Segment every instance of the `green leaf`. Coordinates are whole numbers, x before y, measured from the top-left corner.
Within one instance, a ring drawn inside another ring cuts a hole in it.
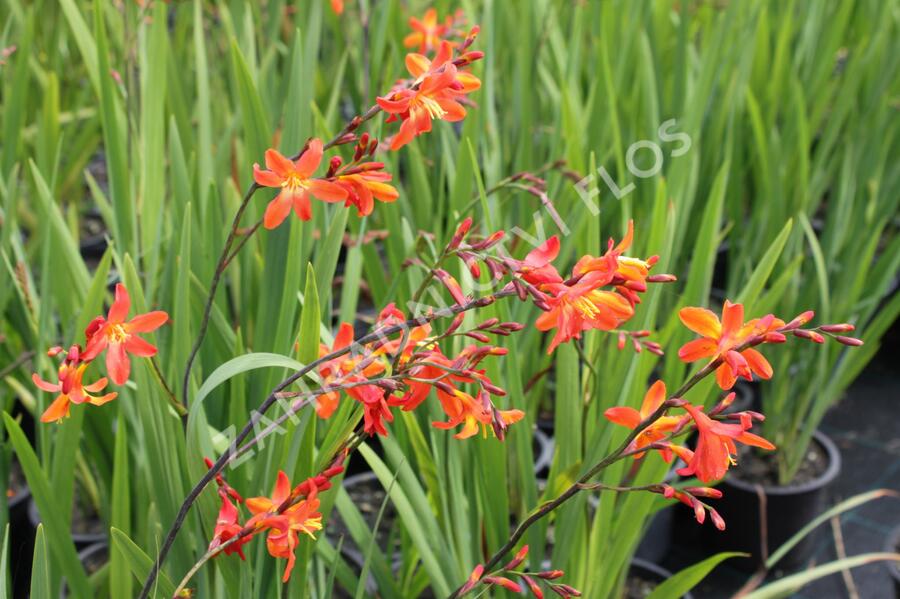
[[[732,557],[747,557],[746,553],[732,552],[725,552],[717,554],[684,569],[675,574],[654,589],[647,599],[678,599],[695,586],[704,578],[721,562]]]
[[[886,489],[877,489],[872,491],[859,494],[845,500],[819,515],[811,521],[782,545],[770,556],[765,565],[767,569],[773,568],[781,558],[785,555],[798,543],[822,523],[844,512],[855,508],[872,500],[884,497],[900,497],[899,493]]]
[[[310,363],[318,358],[320,335],[320,310],[319,299],[314,268],[311,263],[307,263],[306,281],[303,300],[298,337],[298,359],[304,363]]]
[[[149,574],[153,564],[153,560],[121,530],[113,527],[111,531],[112,548],[123,556],[135,577],[142,583]],[[173,596],[176,588],[175,586],[164,572],[159,572],[153,596],[169,598]]]
[[[867,553],[830,562],[778,580],[768,584],[744,596],[744,599],[774,599],[791,595],[807,584],[834,573],[880,561],[889,561],[900,562],[900,554],[894,553]]]
[[[4,411],[3,418],[12,445],[24,472],[43,523],[46,528],[49,545],[60,566],[70,588],[79,597],[91,597],[87,578],[83,570],[74,547],[67,521],[61,512],[56,500],[56,496],[28,440],[15,420]]]
[[[736,303],[743,303],[748,313],[754,312],[751,308],[759,296],[770,276],[781,254],[792,228],[793,221],[789,219],[780,232],[761,258],[748,281],[739,294]]]
[[[43,524],[38,524],[35,537],[30,593],[31,599],[51,599],[51,585],[47,550],[44,538]],[[7,596],[3,589],[0,589],[0,596]]]

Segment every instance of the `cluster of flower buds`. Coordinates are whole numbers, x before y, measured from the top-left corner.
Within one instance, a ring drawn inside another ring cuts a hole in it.
[[[716,489],[708,487],[688,487],[680,489],[665,484],[651,490],[660,493],[668,499],[676,499],[691,508],[694,512],[695,518],[700,525],[704,523],[708,511],[711,521],[718,530],[724,531],[726,527],[725,521],[715,509],[699,499],[700,497],[718,499],[723,496],[722,492]]]
[[[525,545],[517,553],[512,560],[498,570],[485,574],[485,567],[480,564],[474,568],[467,581],[460,589],[457,596],[461,597],[475,589],[480,585],[498,587],[521,595],[524,591],[523,586],[528,588],[532,595],[538,599],[544,599],[544,593],[541,586],[543,584],[556,595],[565,599],[571,597],[581,597],[581,592],[567,584],[552,582],[564,576],[564,572],[560,570],[549,570],[534,572],[519,570],[527,556],[529,547]]]
[[[61,355],[63,359],[58,369],[56,383],[45,381],[36,373],[31,376],[34,383],[41,390],[59,394],[41,416],[41,422],[58,422],[69,416],[71,404],[87,403],[98,407],[116,398],[118,393],[112,392],[101,396],[91,395],[103,390],[107,384],[107,378],[103,377],[90,384],[83,384],[83,378],[88,367],[102,352],[106,351],[106,366],[109,376],[116,385],[125,385],[131,372],[129,354],[139,357],[151,357],[156,354],[156,347],[139,337],[137,333],[149,333],[166,323],[169,317],[165,312],[155,311],[135,316],[130,320],[126,320],[130,309],[130,299],[125,285],[117,284],[115,291],[115,299],[106,317],[98,316],[88,325],[85,332],[86,342],[84,351],[79,344],[73,344],[67,351],[58,346],[49,349],[47,355],[52,358]]]
[[[645,349],[649,352],[655,355],[660,356],[664,355],[664,351],[659,343],[645,339],[652,333],[647,330],[641,330],[637,331],[618,331],[617,349],[622,350],[630,344],[636,353],[640,353]]]
[[[702,337],[684,344],[679,351],[679,357],[687,363],[706,358],[721,362],[716,371],[716,380],[722,389],[730,389],[739,377],[751,381],[754,374],[763,379],[770,379],[774,371],[769,362],[755,347],[764,344],[776,344],[786,342],[788,334],[818,343],[824,343],[823,333],[848,346],[860,346],[864,343],[858,339],[839,334],[855,330],[852,324],[823,325],[812,329],[801,328],[814,317],[814,311],[805,311],[787,323],[771,314],[744,322],[744,305],[725,300],[721,319],[707,308],[685,307],[678,313],[684,325]]]
[[[319,370],[324,392],[317,397],[317,411],[320,417],[327,418],[335,411],[343,391],[364,406],[364,430],[370,434],[388,434],[384,423],[393,421],[390,407],[398,407],[405,411],[415,410],[435,389],[448,421],[432,423],[436,428],[447,429],[463,426],[456,438],[466,438],[489,426],[501,440],[508,425],[520,420],[524,414],[518,410],[500,410],[494,404],[490,396],[505,396],[505,391],[494,385],[479,366],[486,357],[506,355],[507,350],[491,345],[470,345],[462,349],[456,357],[448,358],[440,348],[440,341],[454,335],[467,337],[483,343],[491,342],[487,334],[506,335],[521,329],[521,325],[490,319],[469,330],[461,330],[462,318],[456,318],[442,335],[433,335],[430,324],[407,326],[406,316],[391,303],[378,316],[375,331],[397,328],[402,332],[381,337],[371,344],[354,344],[352,327],[347,323],[342,324],[331,348],[322,345],[319,356],[325,356],[351,345],[350,353],[322,363]],[[478,388],[474,395],[461,389],[460,385],[470,385]],[[381,376],[390,369],[392,375]]]
[[[314,539],[314,533],[322,528],[322,515],[318,511],[319,504],[318,493],[330,489],[331,479],[344,472],[344,467],[339,461],[317,475],[306,479],[292,488],[287,475],[279,470],[271,497],[256,497],[244,499],[218,474],[215,478],[222,503],[208,550],[228,555],[235,553],[245,560],[242,546],[249,543],[256,534],[267,533],[267,548],[271,556],[288,560],[282,580],[287,583],[295,562],[295,550],[299,543],[300,532]],[[241,525],[240,511],[233,501],[246,507],[252,516]],[[206,458],[207,467],[212,467],[212,462]]]

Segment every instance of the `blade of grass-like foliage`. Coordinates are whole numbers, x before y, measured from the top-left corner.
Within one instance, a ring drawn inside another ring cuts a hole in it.
[[[433,521],[433,516],[429,510],[421,512],[416,509],[407,494],[406,477],[401,476],[400,484],[391,488],[388,494],[421,557],[425,570],[427,571],[435,593],[442,596],[450,594],[452,590],[445,575],[455,575],[454,569],[450,569],[445,550],[448,545],[442,535],[430,536],[422,525]],[[389,469],[373,450],[363,443],[359,450],[379,479],[383,487],[387,489],[393,476]],[[409,477],[410,487],[415,488],[417,484],[410,472]],[[435,526],[428,526],[429,530],[433,530]],[[420,487],[417,491],[421,493]]]
[[[783,578],[768,584],[744,596],[744,599],[773,599],[781,597],[786,597],[798,591],[804,586],[814,581],[834,573],[880,561],[891,561],[900,562],[900,554],[894,553],[868,553],[829,562]]]
[[[153,563],[152,559],[122,531],[116,528],[111,528],[111,549],[120,553],[126,561],[137,581],[143,582],[149,573]],[[167,599],[173,596],[175,590],[175,586],[164,572],[161,572],[157,580],[156,592],[152,596],[164,597]]]
[[[70,588],[79,596],[87,597],[91,595],[86,575],[82,568],[74,547],[68,525],[56,501],[56,496],[34,452],[19,425],[9,414],[4,412],[3,417],[9,438],[27,480],[47,533],[49,546],[63,573]]]
[[[8,587],[9,575],[9,561],[8,554],[9,532],[9,526],[7,523],[4,527],[4,531],[2,543],[0,546],[0,596],[5,597],[9,597],[10,595]]]
[[[777,549],[768,559],[765,565],[767,569],[773,568],[778,562],[785,555],[798,543],[821,524],[826,521],[840,514],[857,507],[872,500],[884,497],[900,497],[898,493],[885,489],[877,489],[872,491],[856,495],[843,501],[816,517]]]
[[[131,527],[131,498],[129,476],[130,469],[128,447],[129,437],[123,409],[120,403],[119,417],[116,424],[115,447],[112,486],[110,521],[110,525],[127,535]],[[109,556],[110,568],[110,597],[132,597],[132,579],[127,562],[120,552],[112,551]]]
[[[34,542],[34,550],[30,590],[30,599],[51,599],[51,592],[50,575],[47,550],[44,537],[43,524],[38,524],[36,531]],[[8,596],[4,589],[0,589],[0,596]]]
[[[646,599],[679,599],[702,580],[721,562],[732,557],[747,556],[747,554],[736,552],[726,552],[717,554],[686,568],[671,576],[658,586],[648,595]]]
[[[789,219],[785,224],[776,238],[759,261],[751,276],[739,294],[736,303],[743,303],[748,313],[754,313],[754,305],[775,267],[787,240],[792,228],[793,221]]]

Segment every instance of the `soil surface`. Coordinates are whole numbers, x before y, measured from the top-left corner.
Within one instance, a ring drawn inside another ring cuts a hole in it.
[[[660,581],[647,579],[637,575],[629,575],[625,582],[624,595],[624,599],[643,599],[649,596],[658,585]]]
[[[374,529],[382,504],[386,498],[386,493],[377,479],[371,479],[354,485],[346,489],[352,502],[360,511],[370,531]],[[376,535],[376,547],[380,550],[387,547],[391,531],[397,516],[393,503],[388,502],[383,513]],[[337,539],[344,535],[344,546],[359,550],[352,538],[348,530],[336,509],[332,515],[329,527],[329,537]]]
[[[749,446],[739,445],[738,458],[739,467],[728,470],[730,476],[751,484],[760,484],[764,486],[781,486],[788,488],[803,485],[812,481],[824,474],[828,467],[828,458],[824,449],[817,442],[811,442],[807,452],[794,479],[788,485],[781,485],[778,476],[778,462],[774,453],[760,454]]]
[[[76,504],[73,510],[72,523],[72,532],[76,534],[91,535],[103,535],[105,532],[104,526],[102,522],[94,511],[76,501]]]

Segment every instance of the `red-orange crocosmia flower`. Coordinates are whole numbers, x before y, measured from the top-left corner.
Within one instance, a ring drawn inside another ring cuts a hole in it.
[[[562,283],[562,278],[556,268],[552,265],[552,261],[556,259],[560,250],[560,242],[558,236],[552,236],[538,247],[530,252],[522,262],[517,272],[526,281],[534,285],[539,285],[551,283]]]
[[[640,410],[625,406],[614,407],[606,410],[604,414],[606,418],[612,422],[633,430],[643,421],[652,415],[666,400],[666,388],[663,381],[657,380],[648,390],[645,395]],[[682,418],[675,416],[662,416],[641,432],[632,443],[630,449],[640,449],[659,441],[663,440],[666,436],[677,428]],[[670,449],[661,450],[662,457],[667,461],[671,460],[672,454]],[[634,457],[641,457],[645,454],[641,453]]]
[[[387,183],[392,180],[392,174],[383,171],[384,164],[379,162],[365,162],[352,167],[343,174],[339,171],[336,175],[335,182],[347,191],[346,205],[352,205],[357,208],[359,216],[366,216],[372,213],[375,199],[387,203],[395,202],[399,195],[397,189]]]
[[[462,120],[467,112],[458,99],[480,87],[480,81],[470,73],[462,72],[450,61],[452,50],[449,43],[444,42],[433,61],[419,54],[407,54],[406,64],[410,73],[415,80],[415,88],[404,88],[394,91],[386,97],[377,97],[377,102],[382,109],[391,116],[388,122],[401,118],[402,123],[390,146],[392,150],[397,150],[411,141],[416,136],[431,131],[432,121],[436,119],[451,122]]]
[[[227,494],[219,492],[222,500],[222,505],[218,514],[213,538],[208,548],[211,551],[232,539],[240,533],[243,529],[239,522],[239,512],[236,506],[232,503]],[[252,540],[249,534],[226,546],[223,551],[227,556],[237,552],[243,561],[245,558],[242,548],[242,546]]]
[[[367,348],[361,348],[366,351],[356,353],[352,352],[324,363],[318,368],[324,386],[333,386],[348,383],[361,383],[384,372],[385,366],[379,354],[368,353]],[[364,428],[367,433],[386,435],[387,431],[383,424],[384,420],[391,422],[393,418],[385,398],[385,391],[376,385],[356,384],[345,389],[348,395],[364,406]],[[353,343],[353,327],[348,323],[342,323],[331,348],[324,345],[320,345],[320,357],[346,347]],[[338,391],[331,391],[318,397],[317,404],[317,414],[323,418],[328,418],[337,407],[340,395]]]
[[[408,48],[418,46],[418,51],[422,53],[436,49],[442,40],[442,38],[448,31],[450,27],[451,17],[448,16],[446,23],[440,23],[438,19],[437,12],[434,8],[429,8],[425,13],[420,21],[417,17],[410,17],[409,24],[413,31],[404,38],[404,46]]]
[[[758,447],[771,451],[776,447],[765,439],[748,431],[744,424],[731,424],[714,420],[704,413],[701,408],[690,404],[684,404],[684,409],[688,411],[696,426],[698,433],[697,445],[689,459],[686,467],[678,470],[679,474],[686,476],[692,475],[704,482],[710,482],[723,478],[737,453],[735,442]]]
[[[342,14],[344,10],[344,0],[330,0],[330,4],[333,12],[338,15]]]
[[[713,312],[705,308],[687,307],[680,310],[679,314],[682,324],[703,337],[686,343],[679,350],[679,357],[686,362],[692,362],[706,358],[717,359],[721,357],[723,361],[716,371],[716,379],[720,387],[726,390],[732,387],[739,376],[751,381],[753,372],[763,379],[770,379],[773,373],[771,365],[760,352],[752,348],[746,348],[740,351],[735,350],[752,338],[760,336],[784,326],[784,322],[770,315],[744,323],[744,309],[742,304],[733,304],[726,299],[723,309],[721,322]]]
[[[615,292],[597,289],[607,281],[604,273],[590,272],[573,285],[557,284],[542,285],[542,289],[550,293],[546,301],[550,309],[539,316],[535,326],[542,331],[557,330],[548,350],[550,354],[559,344],[574,338],[580,338],[582,331],[593,329],[606,330],[613,330],[633,316],[633,308],[627,300]]]
[[[59,394],[41,416],[40,420],[45,423],[59,421],[69,416],[71,404],[89,403],[98,406],[117,398],[117,393],[113,392],[100,396],[90,395],[104,389],[107,384],[107,378],[101,378],[92,384],[84,385],[82,381],[88,363],[82,361],[78,346],[69,349],[65,359],[58,369],[58,383],[52,383],[45,381],[35,373],[31,376],[34,383],[41,390]]]
[[[278,510],[291,495],[291,487],[288,477],[283,471],[279,471],[271,497],[262,497],[248,498],[245,503],[248,509],[254,516],[247,522],[247,526],[257,526],[269,529],[267,540],[268,551],[273,557],[288,559],[282,581],[287,582],[295,563],[294,552],[299,542],[298,533],[303,533],[314,539],[314,532],[322,529],[322,515],[318,512],[319,502],[315,485],[311,485],[306,497],[279,514]]]
[[[273,229],[282,223],[292,208],[301,220],[311,220],[312,214],[310,195],[327,202],[344,201],[347,197],[347,191],[335,183],[321,179],[312,178],[323,157],[323,145],[320,139],[315,138],[310,140],[306,149],[296,161],[292,161],[274,149],[267,150],[265,156],[267,170],[262,170],[258,164],[254,164],[254,180],[259,186],[281,188],[281,192],[268,205],[265,212],[263,223],[266,229]]]
[[[476,434],[480,426],[484,432],[493,424],[493,411],[486,406],[487,402],[475,399],[470,394],[454,389],[452,394],[448,393],[438,393],[445,412],[450,419],[446,422],[432,422],[433,427],[440,429],[448,430],[462,424],[463,428],[454,437],[458,439],[468,438]],[[511,410],[499,410],[498,414],[504,425],[512,424],[522,419],[525,413],[520,410],[515,409]]]
[[[128,354],[140,357],[153,357],[157,352],[157,348],[142,338],[137,333],[150,333],[168,321],[168,314],[163,311],[153,311],[135,316],[130,320],[126,321],[130,308],[130,298],[127,290],[123,284],[118,283],[115,290],[115,299],[106,317],[97,317],[91,322],[86,330],[87,344],[82,359],[89,362],[106,349],[106,364],[109,375],[113,382],[119,385],[125,384],[130,375],[130,361]]]

